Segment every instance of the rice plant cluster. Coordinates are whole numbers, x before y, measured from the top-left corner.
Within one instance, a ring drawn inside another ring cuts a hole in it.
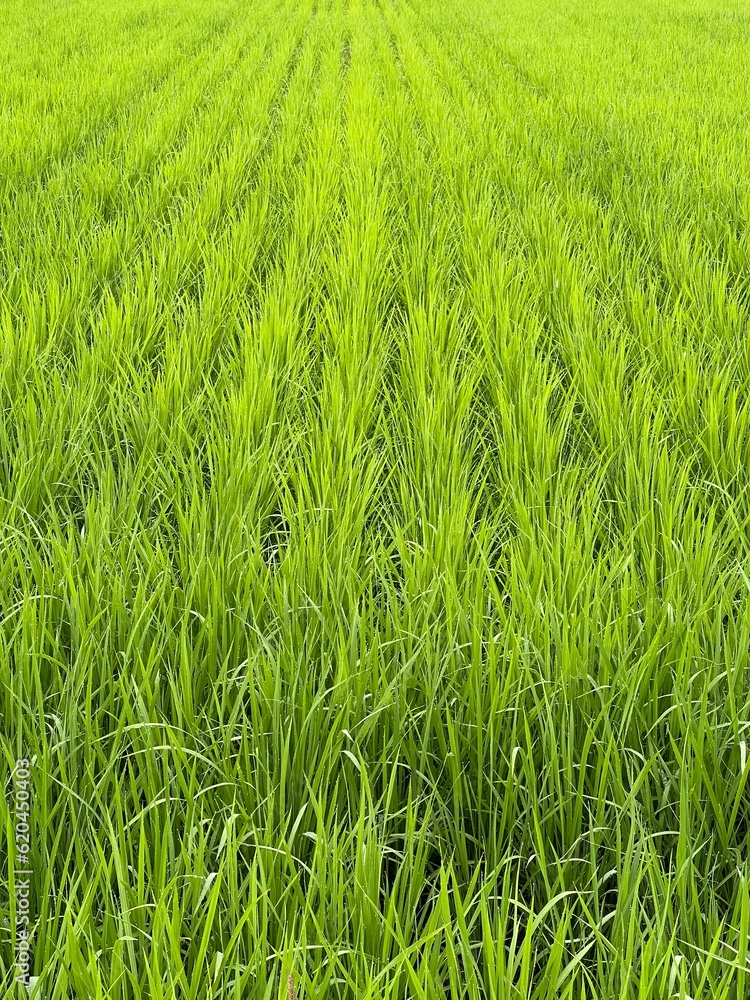
[[[4,0],[0,38],[0,754],[0,986],[3,996],[29,996],[15,980],[19,922],[12,786],[16,759],[30,761],[31,996],[40,1000],[325,1000],[744,1000],[750,993],[750,16],[746,0],[118,0]]]

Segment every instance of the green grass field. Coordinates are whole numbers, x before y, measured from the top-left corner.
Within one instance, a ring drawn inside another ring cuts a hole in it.
[[[28,925],[32,998],[130,1000],[324,1000],[744,1000],[750,993],[750,14],[749,0],[256,0],[1,0],[0,60],[0,750],[0,993],[20,997],[18,943]]]

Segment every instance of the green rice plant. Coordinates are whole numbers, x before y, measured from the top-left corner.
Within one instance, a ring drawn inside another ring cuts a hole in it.
[[[6,793],[0,805],[0,978],[4,995],[46,998],[477,1000],[745,998],[750,980],[750,684],[750,409],[747,79],[749,13],[719,0],[622,5],[412,0],[327,0],[101,5],[97,0],[7,1],[0,52],[0,739]],[[16,980],[29,899],[29,986]]]

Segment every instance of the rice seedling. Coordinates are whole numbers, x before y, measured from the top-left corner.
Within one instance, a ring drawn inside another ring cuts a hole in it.
[[[152,3],[5,2],[0,54],[0,733],[5,794],[0,801],[0,982],[7,997],[184,1000],[219,998],[375,1000],[744,999],[750,988],[750,278],[749,11],[719,0],[489,4],[486,0],[279,0]]]

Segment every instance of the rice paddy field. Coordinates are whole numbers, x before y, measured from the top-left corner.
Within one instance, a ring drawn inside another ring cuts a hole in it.
[[[0,43],[0,756],[0,982],[3,997],[183,1000],[587,1000],[742,1000],[750,995],[750,14],[747,0],[255,0],[2,0]]]

